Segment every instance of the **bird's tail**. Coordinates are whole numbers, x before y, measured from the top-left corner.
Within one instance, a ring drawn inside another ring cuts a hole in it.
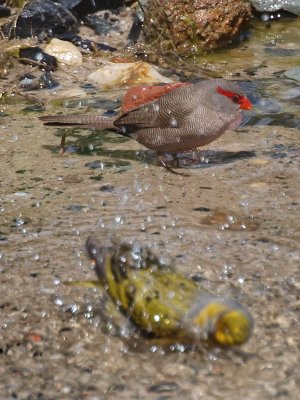
[[[98,277],[103,284],[107,284],[109,280],[111,275],[112,265],[112,258],[115,251],[114,247],[104,247],[101,243],[97,238],[93,236],[89,236],[86,242],[86,248],[89,258],[95,262],[95,269]]]
[[[45,125],[56,126],[64,126],[70,125],[84,127],[88,128],[109,129],[115,130],[114,122],[114,118],[110,118],[102,116],[96,115],[89,115],[77,114],[63,115],[57,114],[59,115],[53,115],[43,116],[39,119],[44,122]]]

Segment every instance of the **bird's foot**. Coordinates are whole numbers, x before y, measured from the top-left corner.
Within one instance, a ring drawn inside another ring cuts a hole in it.
[[[179,161],[176,155],[171,154],[159,154],[157,158],[158,164],[159,165],[161,165],[166,169],[173,174],[181,176],[188,176],[190,175],[181,172],[175,171],[173,168],[179,167]]]
[[[209,157],[202,151],[196,150],[194,150],[189,152],[183,153],[179,155],[179,165],[188,166],[195,166],[199,165],[208,164],[209,162]]]

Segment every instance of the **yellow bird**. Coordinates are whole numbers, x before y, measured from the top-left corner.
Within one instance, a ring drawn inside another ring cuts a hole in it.
[[[250,336],[253,328],[253,320],[249,312],[243,307],[233,300],[217,297],[209,293],[192,280],[177,272],[169,266],[164,264],[147,248],[143,248],[136,244],[123,243],[118,247],[102,247],[97,239],[92,236],[87,239],[86,246],[89,256],[95,263],[95,268],[101,284],[105,287],[108,294],[118,308],[144,333],[149,337],[163,339],[170,344],[193,344],[208,343],[221,346],[231,346],[244,344]]]

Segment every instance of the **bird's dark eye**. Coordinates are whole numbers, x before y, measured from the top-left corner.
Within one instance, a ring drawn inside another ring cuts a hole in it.
[[[235,95],[232,97],[232,100],[234,103],[238,103],[240,99],[240,96],[239,95]]]

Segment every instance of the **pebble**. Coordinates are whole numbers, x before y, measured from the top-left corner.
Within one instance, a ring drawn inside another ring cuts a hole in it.
[[[256,182],[249,184],[249,187],[256,189],[260,189],[267,188],[270,186],[268,182],[264,182],[261,181],[257,182]]]
[[[168,392],[172,392],[178,390],[179,386],[174,382],[164,382],[157,384],[153,385],[148,388],[148,392],[163,393]]]
[[[104,185],[100,187],[99,190],[103,192],[113,192],[115,189],[115,187],[111,185]]]
[[[83,180],[84,179],[80,176],[76,174],[70,174],[66,176],[65,176],[64,180],[66,183],[70,183],[72,184],[77,183],[81,183]]]
[[[82,55],[78,49],[72,43],[55,38],[53,38],[46,47],[45,50],[46,53],[56,57],[59,63],[64,64],[70,66],[82,66]]]
[[[161,83],[171,83],[172,80],[162,75],[152,66],[144,62],[135,62],[133,63],[110,63],[95,71],[88,76],[89,80],[97,84],[106,88],[106,89],[116,87],[125,87],[144,84]]]
[[[255,159],[251,159],[247,162],[250,164],[255,165],[265,165],[269,163],[269,161],[265,159],[262,159],[259,158]]]

